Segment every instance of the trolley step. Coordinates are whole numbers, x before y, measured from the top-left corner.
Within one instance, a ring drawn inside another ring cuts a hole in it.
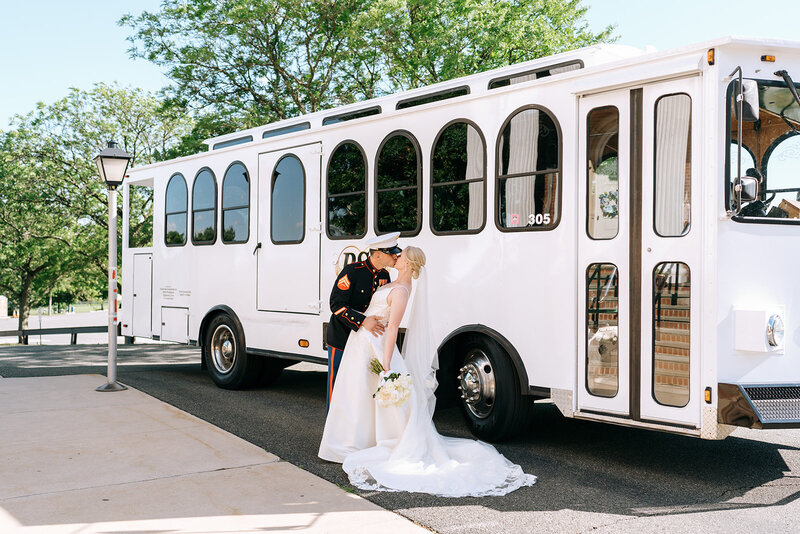
[[[718,419],[720,423],[759,429],[776,428],[800,428],[800,384],[731,384],[719,383]]]

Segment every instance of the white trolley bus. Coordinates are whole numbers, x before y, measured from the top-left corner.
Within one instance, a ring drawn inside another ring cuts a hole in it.
[[[124,188],[152,187],[154,195],[152,244],[129,243],[130,194],[125,194],[123,334],[200,345],[204,365],[219,387],[238,388],[274,379],[284,367],[298,361],[326,363],[324,328],[330,316],[328,297],[338,271],[347,262],[365,258],[364,241],[377,234],[401,230],[400,244],[421,246],[428,256],[433,324],[439,344],[439,397],[459,399],[472,431],[482,439],[501,440],[520,426],[534,398],[551,398],[564,416],[720,439],[738,425],[757,428],[800,426],[800,109],[792,75],[800,80],[800,43],[727,38],[667,52],[649,53],[623,46],[600,45],[209,139],[207,152],[130,170]]]

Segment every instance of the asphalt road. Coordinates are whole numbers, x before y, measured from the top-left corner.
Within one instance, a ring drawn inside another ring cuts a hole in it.
[[[740,429],[724,441],[703,441],[698,439],[563,418],[551,403],[541,402],[536,404],[530,425],[517,439],[497,446],[502,453],[539,478],[537,484],[503,497],[450,499],[418,494],[367,492],[356,492],[376,503],[441,533],[556,532],[788,532],[800,529],[800,430],[755,431]],[[302,468],[354,492],[339,466],[317,459],[316,454],[324,423],[325,368],[305,363],[288,369],[273,386],[243,391],[227,391],[216,388],[199,365],[199,349],[166,345],[120,346],[119,380],[233,433]],[[105,346],[0,346],[0,377],[87,373],[105,374]],[[468,437],[456,408],[437,413],[436,425],[443,434]]]

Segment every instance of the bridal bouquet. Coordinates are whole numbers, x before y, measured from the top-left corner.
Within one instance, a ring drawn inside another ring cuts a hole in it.
[[[393,372],[386,372],[378,360],[374,358],[370,362],[369,367],[372,372],[381,376],[381,384],[377,389],[373,396],[381,407],[401,406],[407,401],[411,394],[412,380],[410,375]]]

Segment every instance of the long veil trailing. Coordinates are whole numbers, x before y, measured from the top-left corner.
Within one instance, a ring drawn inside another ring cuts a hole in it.
[[[416,288],[410,312],[410,317],[402,347],[402,352],[406,366],[414,379],[414,384],[417,394],[416,400],[424,410],[425,415],[432,419],[435,407],[435,391],[437,386],[436,373],[438,366],[438,355],[429,318],[429,307],[428,276],[426,268],[422,267],[416,284]]]

